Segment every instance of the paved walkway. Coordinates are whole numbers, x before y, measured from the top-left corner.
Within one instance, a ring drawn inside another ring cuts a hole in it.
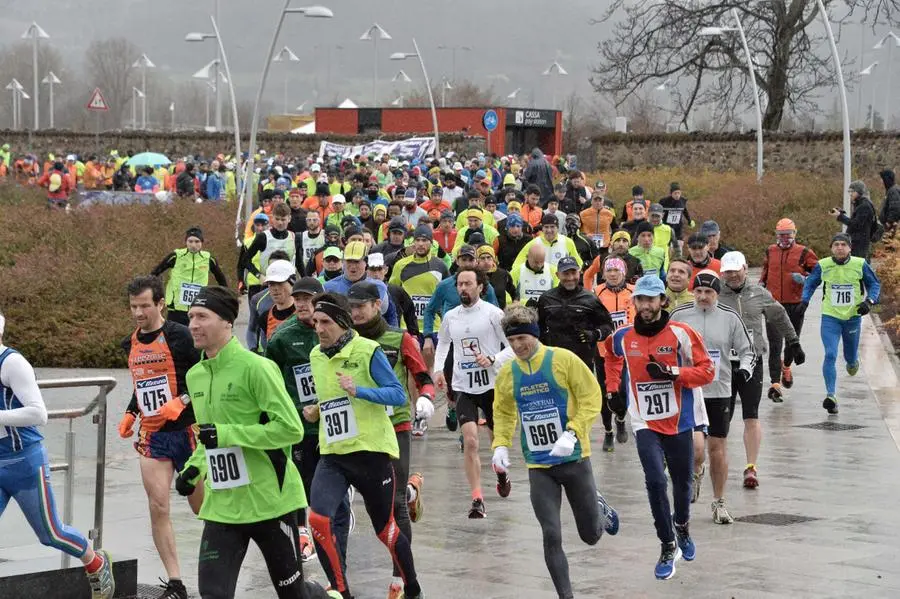
[[[818,305],[811,306],[802,338],[809,362],[796,370],[796,384],[781,406],[764,399],[760,411],[764,434],[760,464],[761,487],[755,491],[742,490],[739,477],[743,468],[742,423],[735,419],[730,437],[731,475],[727,494],[734,516],[747,519],[728,527],[711,523],[709,478],[693,513],[692,532],[699,548],[696,562],[680,562],[674,580],[657,582],[651,572],[659,553],[633,442],[618,447],[614,454],[595,453],[592,460],[599,487],[622,516],[619,536],[605,537],[593,548],[579,542],[569,510],[563,507],[564,538],[577,597],[765,597],[899,597],[900,589],[900,515],[895,511],[900,490],[900,457],[895,439],[900,438],[900,392],[895,374],[884,355],[872,322],[867,318],[863,340],[863,368],[856,378],[848,378],[839,362],[840,416],[828,418],[822,408],[821,345],[818,339]],[[513,491],[507,500],[496,497],[488,470],[490,455],[486,430],[481,433],[488,519],[474,522],[466,518],[469,497],[454,434],[443,428],[443,412],[440,408],[426,439],[413,441],[412,467],[425,473],[426,510],[423,519],[414,526],[414,554],[428,598],[554,599],[555,595],[543,561],[540,535],[528,499],[527,477],[518,449],[514,450]],[[133,449],[113,432],[128,395],[127,372],[113,371],[122,382],[112,395],[104,544],[115,555],[140,559],[140,582],[151,583],[164,574],[153,549],[146,506]],[[356,499],[357,528],[351,536],[349,578],[359,599],[384,598],[390,572],[388,555],[372,533],[360,499]],[[58,555],[36,544],[17,507],[10,507],[0,523],[0,575],[58,566]],[[92,520],[92,427],[83,423],[76,427],[80,440],[74,524],[87,530]],[[173,510],[185,581],[196,590],[196,558],[202,526],[173,491]],[[251,548],[239,584],[239,598],[274,598],[260,555]],[[61,457],[64,426],[55,422],[46,430],[52,455]],[[86,397],[84,392],[66,400],[58,392],[46,393],[51,408]],[[73,373],[42,369],[41,379]],[[315,562],[308,570],[313,579],[325,579]],[[62,502],[63,477],[56,476],[57,497]],[[594,429],[595,447],[600,448],[601,426]],[[835,424],[852,426],[854,430],[833,430]]]

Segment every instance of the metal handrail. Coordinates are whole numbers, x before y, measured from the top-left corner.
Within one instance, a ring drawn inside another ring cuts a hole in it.
[[[94,549],[100,549],[102,545],[106,454],[107,396],[117,383],[114,377],[90,377],[84,378],[49,379],[36,381],[40,389],[57,389],[81,387],[100,387],[97,394],[85,407],[54,410],[48,410],[48,420],[68,420],[68,430],[66,434],[66,462],[52,464],[50,470],[66,472],[66,481],[64,495],[64,523],[71,524],[73,516],[75,445],[74,420],[88,415],[95,411],[92,421],[97,427],[96,471],[94,513],[94,526],[88,533],[93,542]],[[68,568],[70,556],[62,552],[61,568]]]

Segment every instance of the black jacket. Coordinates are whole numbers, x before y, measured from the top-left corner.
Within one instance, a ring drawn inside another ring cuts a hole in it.
[[[391,300],[397,308],[399,315],[402,316],[407,331],[414,337],[418,337],[420,332],[416,315],[415,306],[407,292],[402,287],[388,283],[388,291],[391,297]]]
[[[491,285],[494,289],[498,300],[498,305],[501,309],[505,309],[506,305],[506,294],[508,293],[512,301],[519,301],[518,291],[509,272],[505,269],[498,267],[492,272],[488,274],[488,279]]]
[[[540,340],[548,346],[565,348],[578,355],[589,368],[593,366],[596,349],[596,343],[611,334],[614,328],[610,315],[596,295],[580,286],[570,292],[560,285],[541,295],[538,301]],[[580,340],[583,334],[588,335],[585,341]]]
[[[524,234],[519,238],[515,239],[509,236],[507,232],[503,232],[498,238],[499,242],[499,250],[497,255],[498,267],[511,271],[512,265],[516,258],[527,243],[534,238]]]
[[[854,203],[851,216],[847,216],[842,210],[836,219],[847,226],[846,233],[851,237],[851,255],[868,259],[870,251],[872,231],[875,225],[875,208],[868,196],[860,196]]]
[[[191,197],[195,194],[194,175],[192,171],[183,170],[176,178],[176,192],[178,196],[185,197]]]
[[[553,188],[552,169],[540,149],[536,148],[532,152],[531,157],[525,170],[523,176],[526,183],[537,185],[541,191],[541,200],[545,201],[553,195]]]
[[[900,221],[900,185],[896,185],[894,172],[888,169],[881,172],[880,175],[885,186],[886,190],[886,196],[880,212],[879,219],[885,227],[890,227]]]

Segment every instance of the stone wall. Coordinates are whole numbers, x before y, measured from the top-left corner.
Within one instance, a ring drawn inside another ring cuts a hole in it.
[[[701,134],[679,133],[647,135],[611,134],[596,137],[580,145],[578,155],[580,169],[591,172],[618,171],[639,168],[682,168],[721,171],[755,171],[757,147],[755,134]],[[799,171],[825,175],[841,174],[843,167],[843,139],[841,133],[807,134],[768,134],[764,135],[764,167],[766,171]],[[852,167],[858,176],[870,176],[887,167],[894,168],[900,167],[900,132],[877,133],[861,132],[851,137]]]
[[[167,133],[154,132],[112,131],[104,132],[99,135],[61,130],[31,132],[0,130],[0,143],[9,143],[14,155],[31,151],[42,158],[49,152],[60,154],[75,153],[86,155],[93,153],[106,154],[114,148],[123,154],[131,149],[136,153],[147,151],[163,153],[171,158],[200,154],[209,157],[221,153],[232,154],[234,146],[234,135],[227,133],[185,132]],[[256,146],[265,149],[270,155],[281,151],[290,156],[301,156],[318,151],[321,141],[329,141],[351,145],[373,141],[373,136],[311,135],[298,135],[286,133],[259,133]],[[485,138],[442,133],[440,140],[442,153],[453,151],[470,155],[485,149]],[[386,140],[396,140],[417,136],[413,134],[386,134],[377,137]],[[249,145],[249,134],[240,140],[244,152]]]

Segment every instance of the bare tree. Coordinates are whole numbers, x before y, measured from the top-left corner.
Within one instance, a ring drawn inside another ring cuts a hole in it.
[[[483,87],[470,80],[461,80],[453,84],[453,88],[444,91],[447,106],[454,107],[475,107],[488,106],[499,103],[493,87]],[[425,107],[429,106],[427,91],[423,88],[410,92],[404,105],[412,107]],[[441,101],[442,83],[432,81],[432,92],[434,96],[436,105],[440,107]]]
[[[95,86],[101,89],[109,105],[109,112],[105,115],[104,124],[108,127],[118,128],[123,126],[123,119],[132,100],[132,88],[139,80],[139,72],[131,66],[140,56],[139,49],[126,38],[112,38],[91,42],[86,52],[87,79]]]
[[[668,79],[672,80],[682,125],[687,126],[690,113],[701,105],[711,107],[713,121],[734,120],[734,114],[752,105],[751,89],[744,51],[738,35],[699,36],[704,26],[735,27],[731,10],[736,8],[746,33],[751,54],[756,62],[757,80],[764,104],[763,129],[778,129],[788,107],[792,110],[812,110],[817,91],[836,85],[835,72],[829,55],[817,53],[825,38],[816,20],[819,14],[814,0],[718,0],[711,2],[692,0],[615,0],[598,22],[617,20],[616,35],[599,43],[600,61],[594,68],[591,83],[596,91],[614,94],[617,107],[633,96],[647,83],[654,85]],[[860,10],[879,4],[892,5],[900,0],[853,0]],[[836,0],[823,0],[826,7],[839,5]],[[840,10],[848,12],[843,3]]]
[[[5,126],[12,127],[12,109],[11,92],[2,89],[15,77],[24,87],[27,93],[32,95],[33,67],[32,43],[28,41],[20,41],[0,49],[0,89],[3,93],[0,103],[0,122]],[[54,92],[55,113],[59,115],[59,108],[62,104],[61,99],[69,95],[76,88],[76,78],[65,63],[62,54],[56,49],[48,44],[40,44],[38,59],[39,75],[42,80],[50,70],[63,82],[64,87],[55,87]],[[23,100],[22,108],[23,126],[29,128],[33,126],[32,100]],[[49,96],[46,92],[46,86],[42,86],[40,97],[42,114],[47,116],[49,107]],[[65,122],[56,117],[54,124],[58,127]],[[46,116],[42,120],[42,125],[47,126],[49,122]]]

